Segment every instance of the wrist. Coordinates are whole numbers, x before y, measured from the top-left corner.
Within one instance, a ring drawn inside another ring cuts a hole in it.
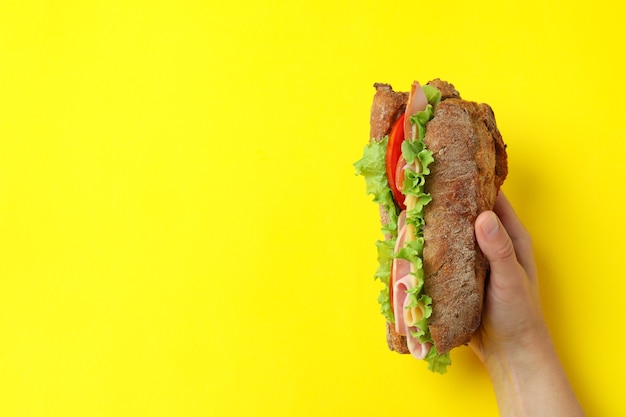
[[[486,359],[484,363],[492,381],[501,416],[505,417],[522,416],[540,416],[549,415],[553,417],[562,417],[585,416],[568,381],[550,337],[546,328],[545,332],[539,330],[536,335],[528,338],[522,343],[492,352]]]
[[[556,354],[548,330],[543,326],[537,328],[525,335],[519,335],[516,339],[509,340],[505,343],[492,347],[491,351],[486,353],[483,361],[488,373],[505,371],[511,373],[526,369],[531,370],[535,367],[548,359],[552,359]]]

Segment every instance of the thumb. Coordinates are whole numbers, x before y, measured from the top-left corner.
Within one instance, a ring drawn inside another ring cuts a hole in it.
[[[480,247],[490,264],[491,272],[492,277],[497,276],[508,277],[516,275],[520,273],[520,266],[516,257],[514,245],[510,237],[495,213],[491,211],[487,211],[480,214],[475,223],[476,238]]]

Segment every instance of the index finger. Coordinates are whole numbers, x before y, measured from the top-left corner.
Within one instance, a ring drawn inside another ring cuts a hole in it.
[[[510,237],[514,245],[517,258],[520,263],[531,279],[535,280],[537,275],[535,265],[531,238],[528,232],[521,222],[510,202],[501,190],[500,190],[496,199],[493,211],[497,214]]]

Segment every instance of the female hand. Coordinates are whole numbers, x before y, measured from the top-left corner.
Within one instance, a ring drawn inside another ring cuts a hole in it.
[[[496,201],[493,212],[489,211],[480,214],[475,223],[475,232],[478,243],[490,264],[490,275],[486,287],[485,301],[481,326],[470,342],[470,346],[485,365],[493,385],[501,417],[527,416],[574,417],[585,416],[570,385],[552,342],[541,310],[537,279],[537,273],[530,236],[521,223],[505,196],[501,192]]]
[[[496,200],[493,212],[484,212],[476,219],[476,235],[479,245],[490,263],[490,276],[487,282],[482,324],[480,329],[474,336],[470,345],[481,361],[487,362],[492,355],[512,352],[527,345],[534,345],[543,340],[549,338],[541,309],[538,290],[537,273],[530,236],[521,223],[504,194],[500,192]]]

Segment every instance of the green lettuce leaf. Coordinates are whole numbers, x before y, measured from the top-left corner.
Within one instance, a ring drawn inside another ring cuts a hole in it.
[[[373,202],[380,204],[386,204],[396,207],[393,201],[392,192],[389,187],[386,175],[385,157],[388,139],[388,137],[384,137],[380,142],[372,141],[365,147],[362,158],[354,164],[357,175],[361,175],[365,178],[366,184],[366,193],[373,195]]]
[[[362,158],[353,164],[357,175],[361,175],[365,178],[366,186],[366,193],[373,195],[373,201],[383,206],[389,216],[390,222],[381,229],[383,235],[390,235],[392,239],[376,241],[378,256],[378,268],[373,276],[384,284],[378,298],[381,308],[381,312],[388,322],[394,323],[393,310],[390,303],[389,290],[390,273],[393,260],[393,253],[397,236],[397,227],[398,215],[397,208],[393,199],[393,195],[387,180],[385,158],[388,138],[386,135],[380,142],[372,141],[365,147]]]
[[[433,345],[430,350],[425,359],[428,363],[428,369],[432,371],[437,373],[444,374],[447,372],[447,366],[451,365],[451,361],[449,352],[444,354],[439,354],[435,346]]]
[[[378,252],[378,261],[379,265],[374,277],[379,280],[385,285],[379,294],[378,301],[381,307],[380,308],[381,312],[388,322],[393,323],[395,322],[393,313],[393,309],[390,302],[390,294],[389,287],[390,283],[391,267],[393,260],[393,254],[396,239],[390,240],[380,240],[376,241],[376,244]]]
[[[435,161],[432,152],[428,150],[424,141],[426,133],[427,124],[434,116],[435,108],[441,99],[441,93],[435,88],[428,86],[423,87],[429,103],[424,111],[418,112],[410,118],[410,123],[418,126],[418,137],[414,140],[405,140],[402,145],[402,155],[409,165],[414,163],[420,167],[419,172],[405,170],[405,179],[402,192],[406,195],[414,196],[417,200],[416,205],[413,209],[407,211],[406,223],[412,225],[416,232],[416,240],[410,242],[395,255],[411,261],[415,267],[415,274],[418,284],[407,291],[408,303],[407,308],[419,307],[423,312],[423,316],[415,325],[419,330],[411,334],[422,343],[431,343],[432,347],[425,359],[429,364],[429,369],[434,372],[445,373],[450,361],[449,354],[439,355],[434,345],[428,326],[428,320],[432,313],[432,299],[424,293],[423,282],[424,275],[422,261],[424,242],[423,236],[424,218],[424,208],[432,199],[425,189],[426,176],[430,174],[429,165]]]
[[[422,270],[422,263],[423,239],[420,240],[417,240],[406,242],[405,246],[399,249],[394,257],[404,259],[410,262],[415,266],[417,270]]]
[[[408,195],[412,195],[416,197],[419,197],[426,194],[424,190],[425,180],[425,176],[421,173],[417,173],[409,169],[405,170],[405,181],[403,185],[403,194]]]
[[[440,90],[436,88],[429,85],[423,85],[422,87],[427,99],[428,103],[429,103],[435,108],[440,101],[442,97]]]
[[[408,164],[412,164],[417,158],[417,155],[425,149],[425,145],[423,141],[416,141],[406,140],[401,144],[402,155],[405,160]]]

